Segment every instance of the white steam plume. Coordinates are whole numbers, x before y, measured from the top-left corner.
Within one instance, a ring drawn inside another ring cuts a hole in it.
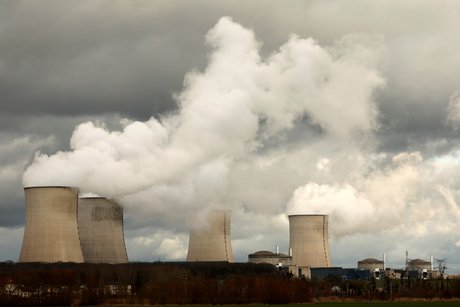
[[[373,91],[383,83],[372,61],[360,59],[362,51],[355,53],[355,48],[347,49],[341,41],[342,50],[332,53],[321,47],[312,39],[301,39],[293,35],[288,42],[266,60],[262,60],[258,51],[259,43],[255,40],[253,32],[242,27],[227,17],[221,19],[207,35],[207,42],[212,47],[208,66],[204,72],[193,72],[187,75],[184,90],[178,95],[179,109],[177,114],[159,119],[152,118],[146,122],[126,122],[123,131],[109,131],[104,127],[89,122],[79,125],[75,130],[71,140],[71,151],[57,153],[50,156],[38,153],[33,163],[23,175],[24,186],[60,184],[78,186],[83,190],[113,197],[135,193],[159,184],[177,181],[196,172],[209,162],[225,160],[230,164],[257,150],[265,140],[293,127],[296,121],[307,114],[328,133],[345,137],[357,131],[370,131],[376,124],[376,114],[372,96]]]
[[[243,215],[256,214],[278,216],[285,212],[286,204],[298,186],[312,182],[306,189],[313,194],[317,188],[326,200],[337,194],[365,209],[369,207],[369,215],[373,212],[373,200],[367,196],[360,196],[353,184],[346,184],[349,177],[358,176],[369,165],[367,150],[361,140],[369,138],[378,126],[375,91],[385,84],[377,69],[382,43],[381,38],[371,38],[360,35],[348,35],[332,46],[322,47],[313,39],[303,39],[293,34],[286,43],[265,59],[259,53],[260,44],[252,32],[224,16],[206,35],[207,43],[211,48],[208,65],[203,72],[193,71],[186,76],[183,90],[176,95],[178,109],[176,113],[143,122],[124,120],[122,131],[109,131],[104,125],[87,122],[76,127],[70,143],[72,150],[51,155],[38,154],[23,176],[24,186],[55,185],[77,186],[84,192],[91,192],[118,200],[135,214],[140,225],[148,225],[153,219],[166,229],[177,227],[191,215],[195,215],[210,207],[234,208],[234,220]],[[164,253],[171,244],[180,245],[175,237],[162,245]],[[338,231],[348,233],[353,230],[345,229]],[[236,230],[236,236],[246,236]],[[174,227],[168,221],[177,221]]]
[[[318,184],[311,182],[297,188],[288,204],[288,213],[305,214],[326,214],[330,215],[332,235],[338,238],[349,235],[388,232],[407,234],[412,237],[421,238],[436,234],[441,235],[458,233],[460,229],[458,222],[460,211],[453,191],[459,190],[453,184],[458,181],[458,175],[453,174],[459,171],[458,162],[452,163],[451,159],[457,160],[458,153],[446,155],[440,158],[426,160],[417,152],[411,153],[402,153],[395,156],[382,169],[372,170],[367,169],[366,173],[359,172],[353,177],[347,178],[347,182],[332,184]],[[375,163],[380,163],[379,159],[368,159]],[[458,242],[458,234],[454,239]]]

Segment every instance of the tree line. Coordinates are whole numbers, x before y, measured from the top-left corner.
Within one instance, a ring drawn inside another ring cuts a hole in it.
[[[391,300],[403,297],[426,298],[445,298],[460,297],[460,280],[451,280],[391,279],[387,278],[364,280],[345,280],[339,276],[331,275],[322,280],[308,280],[296,278],[284,271],[267,264],[212,262],[171,262],[111,264],[41,263],[5,263],[0,263],[0,306],[33,306],[94,305],[106,303],[127,304],[237,304],[263,303],[270,304],[305,303],[324,296],[336,296],[361,300]]]
[[[13,306],[92,305],[106,302],[129,304],[210,304],[287,303],[307,302],[311,300],[310,283],[303,279],[296,279],[270,265],[260,264],[207,262],[163,263],[155,263],[98,264],[55,263],[51,264],[37,263],[0,263],[0,305]]]

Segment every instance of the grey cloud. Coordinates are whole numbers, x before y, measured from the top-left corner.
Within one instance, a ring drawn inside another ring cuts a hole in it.
[[[183,74],[192,68],[199,65],[198,54],[202,63],[205,59],[201,40],[194,42],[190,37],[203,37],[205,30],[199,36],[189,32],[194,28],[182,24],[177,31],[166,31],[173,21],[168,13],[148,4],[146,10],[121,3],[105,7],[104,2],[76,3],[69,6],[53,1],[51,6],[36,3],[20,2],[2,21],[2,33],[0,37],[2,70],[0,75],[3,95],[2,110],[11,113],[73,115],[84,114],[122,113],[137,118],[146,119],[153,113],[160,113],[175,107],[170,95],[181,88]],[[199,53],[195,52],[193,45],[200,46]]]
[[[2,213],[0,217],[0,225],[7,228],[14,227],[18,227],[24,225],[25,218],[24,217],[25,213],[24,206],[24,199],[20,198],[9,200],[6,198],[1,202],[8,203],[8,207],[1,207]]]
[[[3,98],[2,109],[8,112],[48,114],[101,114],[107,112],[126,114],[139,119],[146,119],[151,114],[176,108],[170,94],[180,90],[184,74],[193,67],[202,68],[206,60],[202,37],[221,15],[230,15],[243,24],[256,30],[268,53],[275,49],[293,32],[305,37],[311,36],[328,45],[344,34],[355,32],[383,34],[390,45],[384,70],[392,93],[385,102],[384,112],[390,107],[397,109],[402,98],[416,102],[408,111],[417,111],[422,106],[440,103],[429,97],[441,93],[444,104],[451,93],[459,65],[454,45],[459,11],[454,1],[446,1],[444,6],[434,6],[432,1],[418,1],[414,3],[405,3],[388,6],[383,2],[370,4],[363,1],[353,1],[353,5],[333,1],[326,3],[319,1],[294,1],[288,6],[279,4],[254,1],[243,11],[237,3],[233,5],[204,1],[192,4],[173,2],[163,3],[146,1],[133,3],[98,1],[63,5],[55,1],[37,3],[22,1],[15,5],[8,4],[2,22],[2,33],[0,37],[2,70],[1,79]]]

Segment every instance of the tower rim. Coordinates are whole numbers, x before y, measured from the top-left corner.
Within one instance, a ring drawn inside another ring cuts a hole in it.
[[[50,185],[44,185],[42,186],[38,185],[36,186],[30,186],[24,187],[24,190],[35,189],[52,188],[57,188],[74,189],[78,189],[78,187],[72,186],[68,186]]]
[[[293,217],[302,216],[306,217],[304,216],[322,216],[320,217],[329,216],[326,214],[291,214],[293,215],[288,215],[288,217]]]

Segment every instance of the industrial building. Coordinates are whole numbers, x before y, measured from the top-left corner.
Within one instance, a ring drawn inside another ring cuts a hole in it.
[[[215,210],[210,212],[206,221],[208,223],[199,229],[194,229],[190,231],[189,245],[187,257],[187,261],[221,261],[234,262],[234,259],[231,242],[231,234],[230,230],[231,218],[231,211],[225,210]]]
[[[373,258],[366,258],[366,259],[359,261],[358,260],[357,266],[358,264],[358,269],[364,270],[368,270],[372,272],[376,271],[377,270],[382,271],[386,268],[385,267],[384,261]]]
[[[418,258],[416,259],[406,259],[406,277],[411,278],[421,278],[423,279],[434,278],[438,277],[438,272],[434,271],[433,270],[433,266],[432,262],[423,260]]]
[[[370,271],[366,269],[347,268],[337,267],[331,267],[321,268],[310,268],[310,278],[313,280],[324,280],[332,276],[341,278],[344,280],[368,280],[372,275]]]
[[[251,263],[266,263],[271,264],[277,266],[288,267],[292,265],[292,257],[282,253],[276,252],[278,253],[274,253],[270,251],[259,251],[248,255],[248,261]]]
[[[26,205],[24,237],[19,259],[19,262],[83,262],[83,256],[81,251],[78,231],[77,220],[78,189],[69,187],[50,186],[46,187],[27,187],[24,189],[25,193],[25,201]]]
[[[328,238],[328,215],[289,215],[290,253],[292,256],[292,264],[297,266],[300,274],[297,275],[302,275],[304,268],[325,267],[331,267],[332,265],[329,249]]]
[[[407,269],[410,271],[415,271],[432,270],[432,264],[430,261],[426,261],[421,259],[416,258],[418,259],[413,259],[409,261],[408,260],[408,264]]]
[[[88,263],[127,263],[128,261],[124,238],[123,223],[123,208],[114,202],[102,197],[79,198],[78,211],[78,223],[80,240],[84,261]]]

